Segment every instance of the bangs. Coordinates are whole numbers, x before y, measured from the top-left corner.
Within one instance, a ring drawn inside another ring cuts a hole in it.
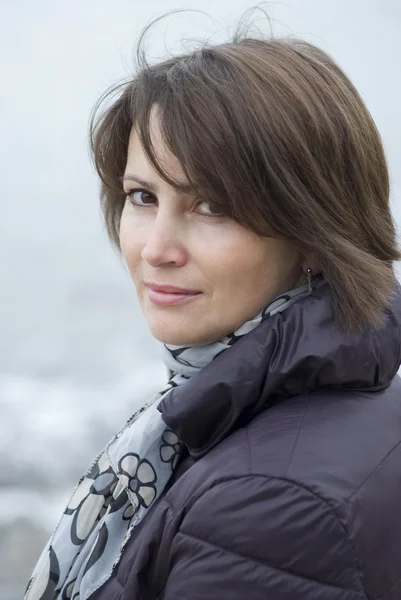
[[[131,98],[130,111],[145,153],[154,170],[174,189],[206,199],[214,205],[218,211],[247,225],[243,209],[237,199],[247,194],[257,193],[256,187],[252,190],[252,181],[256,181],[255,164],[250,164],[255,154],[239,128],[239,122],[233,115],[236,104],[238,110],[238,94],[231,87],[227,71],[211,52],[205,49],[196,53],[193,57],[177,62],[167,70],[150,68],[140,73]],[[186,182],[178,181],[159,158],[151,133],[151,122],[156,117],[163,143],[180,164],[185,176]],[[243,183],[242,190],[238,185],[239,176]],[[232,108],[228,99],[231,95]],[[262,232],[267,233],[265,224]]]

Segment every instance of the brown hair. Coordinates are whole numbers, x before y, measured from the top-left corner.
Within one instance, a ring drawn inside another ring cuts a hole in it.
[[[303,254],[312,254],[332,289],[336,315],[341,326],[348,332],[381,324],[383,313],[390,301],[394,280],[393,261],[401,259],[389,205],[388,169],[379,133],[361,97],[339,66],[323,51],[304,41],[291,38],[263,39],[235,36],[233,41],[219,45],[203,45],[196,50],[150,66],[139,50],[139,67],[136,76],[105,93],[94,109],[90,129],[91,144],[95,165],[102,182],[101,201],[109,236],[119,246],[119,223],[125,200],[121,179],[125,169],[129,136],[132,125],[136,124],[146,153],[153,166],[169,184],[179,186],[157,161],[150,137],[149,123],[152,106],[158,105],[163,138],[168,148],[178,159],[193,190],[223,212],[260,235],[285,238],[295,244]],[[99,107],[116,92],[119,96],[99,116]]]

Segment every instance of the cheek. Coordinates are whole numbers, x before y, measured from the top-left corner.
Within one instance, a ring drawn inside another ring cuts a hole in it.
[[[141,261],[142,242],[141,237],[140,229],[134,227],[127,215],[123,212],[121,219],[119,233],[120,246],[124,258],[132,277],[134,277],[139,265]],[[135,235],[133,235],[132,231],[135,231]]]
[[[247,239],[243,240],[239,236],[229,241],[232,243],[221,244],[215,251],[213,257],[209,264],[213,272],[215,282],[222,284],[222,288],[234,286],[241,289],[245,284],[248,288],[251,283],[261,283],[260,278],[266,279],[266,274],[270,269],[273,257],[269,256],[269,253],[256,244],[249,243]]]
[[[220,299],[230,302],[231,310],[254,314],[260,310],[276,295],[288,286],[290,275],[294,272],[294,267],[297,263],[297,253],[285,244],[275,240],[261,240],[248,235],[243,236],[237,235],[230,245],[222,250],[214,262],[214,270],[213,277],[216,284],[215,289]]]

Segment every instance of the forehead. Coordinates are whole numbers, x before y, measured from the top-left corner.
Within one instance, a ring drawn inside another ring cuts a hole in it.
[[[162,135],[158,116],[157,109],[152,109],[151,117],[149,123],[149,131],[150,139],[157,163],[161,166],[164,171],[172,174],[174,178],[183,179],[183,170],[176,156],[173,155],[166,145]],[[158,175],[143,149],[140,136],[138,132],[138,128],[135,122],[131,129],[129,140],[127,159],[126,172],[130,169],[152,171]]]

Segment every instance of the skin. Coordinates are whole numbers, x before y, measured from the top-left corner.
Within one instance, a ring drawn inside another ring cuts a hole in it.
[[[195,346],[211,343],[234,331],[261,311],[277,294],[306,283],[305,270],[312,265],[308,258],[302,257],[295,247],[286,240],[261,237],[227,217],[213,214],[212,209],[204,200],[197,199],[192,195],[178,192],[165,182],[152,167],[143,151],[137,131],[133,127],[130,137],[123,189],[127,195],[120,226],[120,242],[123,255],[136,288],[138,299],[152,335],[166,344]],[[177,306],[159,306],[152,302],[144,283],[149,281],[161,285],[170,285],[202,292],[190,301]],[[185,181],[184,173],[176,157],[169,152],[162,140],[155,110],[151,122],[151,135],[158,157],[171,173],[181,181]],[[144,188],[136,178],[149,184]]]

